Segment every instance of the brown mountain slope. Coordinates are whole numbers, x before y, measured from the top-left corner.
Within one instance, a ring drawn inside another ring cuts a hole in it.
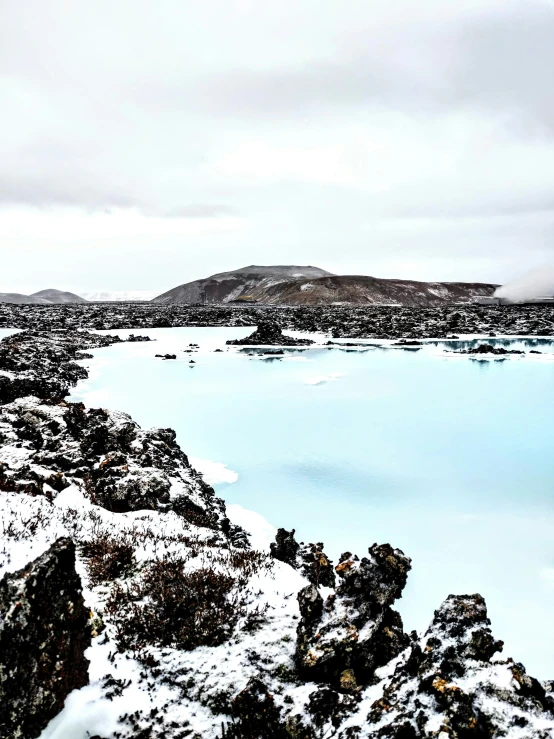
[[[165,304],[210,303],[225,303],[251,295],[253,290],[259,291],[280,283],[286,283],[292,280],[318,278],[333,274],[319,268],[311,266],[279,265],[268,266],[250,265],[250,266],[231,271],[215,274],[208,277],[180,285],[154,298],[153,302]]]
[[[363,276],[326,276],[321,278],[293,280],[270,286],[251,289],[250,295],[259,302],[267,304],[311,305],[340,303],[359,304],[394,304],[410,306],[429,306],[472,301],[475,297],[492,295],[498,285],[483,283],[446,282],[423,282],[407,280],[385,279]]]

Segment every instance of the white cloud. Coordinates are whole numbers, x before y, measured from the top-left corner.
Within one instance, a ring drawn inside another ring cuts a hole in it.
[[[86,0],[4,0],[0,20],[0,104],[4,113],[0,143],[0,231],[3,253],[2,290],[40,289],[43,279],[63,279],[67,287],[129,289],[167,288],[188,279],[251,262],[313,262],[334,271],[405,277],[501,281],[553,257],[554,107],[548,92],[554,59],[554,6],[541,0],[420,0],[364,0],[255,3],[250,0],[206,0],[202,3]],[[111,284],[99,282],[94,259],[109,254]],[[68,247],[75,253],[73,264],[63,263]]]

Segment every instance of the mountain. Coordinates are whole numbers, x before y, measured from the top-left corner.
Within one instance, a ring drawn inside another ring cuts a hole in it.
[[[30,297],[34,297],[41,298],[53,304],[76,303],[82,303],[87,302],[84,298],[70,292],[62,291],[55,289],[46,289],[33,293]]]
[[[354,304],[394,304],[410,306],[430,306],[448,303],[467,302],[477,297],[492,295],[498,285],[483,283],[446,282],[427,282],[377,278],[365,276],[326,276],[318,279],[296,280],[252,290],[252,297],[261,303],[272,304],[312,305],[341,303]]]
[[[17,293],[0,293],[0,303],[30,304],[50,304],[50,301],[40,297],[25,295]]]
[[[241,269],[217,274],[210,277],[181,285],[155,298],[153,302],[168,304],[191,303],[225,303],[239,299],[249,299],[264,304],[311,305],[342,303],[349,304],[387,304],[432,306],[447,303],[468,302],[477,297],[491,296],[498,286],[486,283],[432,282],[376,278],[367,276],[338,276],[315,267],[283,266],[250,266]]]
[[[127,291],[106,291],[84,292],[83,297],[90,302],[116,302],[139,301],[149,301],[157,295],[156,291],[140,290],[129,290]]]
[[[313,266],[260,266],[252,265],[236,270],[215,274],[209,277],[183,284],[164,293],[154,298],[153,302],[166,304],[195,303],[201,302],[212,303],[224,303],[234,300],[251,296],[254,289],[258,293],[280,284],[301,279],[315,279],[329,276],[333,274]]]

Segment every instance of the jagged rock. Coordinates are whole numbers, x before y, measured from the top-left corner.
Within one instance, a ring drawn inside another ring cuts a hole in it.
[[[90,614],[84,605],[80,579],[75,570],[75,546],[69,539],[59,539],[48,551],[21,570],[4,576],[0,583],[0,738],[5,739],[32,739],[38,736],[50,719],[60,711],[69,692],[88,684],[88,660],[83,656],[91,641],[91,632],[87,625]]]
[[[321,541],[316,544],[301,544],[297,557],[298,568],[305,577],[311,582],[317,586],[321,586],[333,588],[336,580],[335,573],[332,562],[323,551],[324,546]]]
[[[434,620],[422,639],[413,643],[400,662],[381,699],[374,704],[367,720],[375,726],[375,735],[381,737],[410,737],[426,739],[433,737],[460,739],[476,739],[515,735],[531,739],[547,739],[551,734],[554,704],[542,684],[526,675],[524,667],[510,660],[491,662],[493,655],[502,649],[502,643],[492,637],[485,601],[480,595],[451,595],[435,613]],[[517,731],[525,727],[523,734]]]
[[[335,592],[324,602],[313,585],[307,586],[298,595],[301,619],[298,627],[296,657],[297,669],[304,679],[330,683],[339,687],[344,670],[351,670],[350,679],[364,684],[371,680],[377,667],[385,664],[401,652],[410,641],[404,633],[400,615],[389,607],[401,595],[412,562],[402,552],[387,545],[373,545],[369,550],[369,556],[361,560],[345,553],[336,569],[341,581]]]
[[[524,352],[520,350],[508,350],[502,347],[496,347],[490,344],[479,344],[481,345],[464,350],[460,350],[453,353],[472,355],[480,355],[482,354],[487,355],[489,354],[501,356],[508,355],[517,355],[524,354]]]
[[[322,542],[315,544],[299,544],[294,537],[295,530],[289,531],[279,527],[276,536],[276,540],[270,544],[270,552],[273,557],[288,564],[299,571],[312,583],[317,586],[334,587],[335,583],[335,573],[331,561],[323,551],[324,546]]]
[[[258,323],[257,329],[253,334],[243,339],[229,340],[225,343],[229,345],[267,345],[290,346],[305,346],[315,343],[309,339],[294,338],[283,334],[279,324],[270,320],[263,320]]]
[[[174,510],[195,524],[217,529],[225,513],[224,502],[217,498],[213,490],[191,466],[187,457],[177,444],[175,432],[171,429],[142,430],[126,413],[87,408],[82,403],[47,405],[34,398],[24,398],[0,407],[0,490],[12,491],[52,497],[73,482],[84,486],[91,501],[111,511],[120,512],[145,509]],[[232,534],[238,542],[241,533],[236,526]]]
[[[18,398],[32,395],[47,400],[60,401],[79,380],[87,377],[87,371],[74,361],[88,357],[84,350],[105,346],[120,342],[119,337],[72,331],[59,331],[46,333],[34,331],[25,331],[5,338],[0,344],[0,368],[5,374],[0,375],[0,403],[8,403]]]
[[[330,723],[333,729],[336,731],[347,714],[351,712],[356,703],[356,697],[340,693],[327,687],[323,687],[310,694],[307,708],[310,715],[315,726],[319,729]]]
[[[270,544],[270,552],[273,557],[287,564],[296,569],[297,567],[297,557],[300,546],[294,537],[295,531],[293,528],[290,532],[283,528],[278,528],[275,541]]]

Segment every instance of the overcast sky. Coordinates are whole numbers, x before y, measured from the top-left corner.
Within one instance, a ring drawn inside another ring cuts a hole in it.
[[[251,264],[313,264],[338,273],[421,279],[503,281],[554,258],[554,1],[542,0],[80,0],[0,0],[0,290],[27,292],[49,287],[74,290],[127,289],[163,290],[208,274]]]

